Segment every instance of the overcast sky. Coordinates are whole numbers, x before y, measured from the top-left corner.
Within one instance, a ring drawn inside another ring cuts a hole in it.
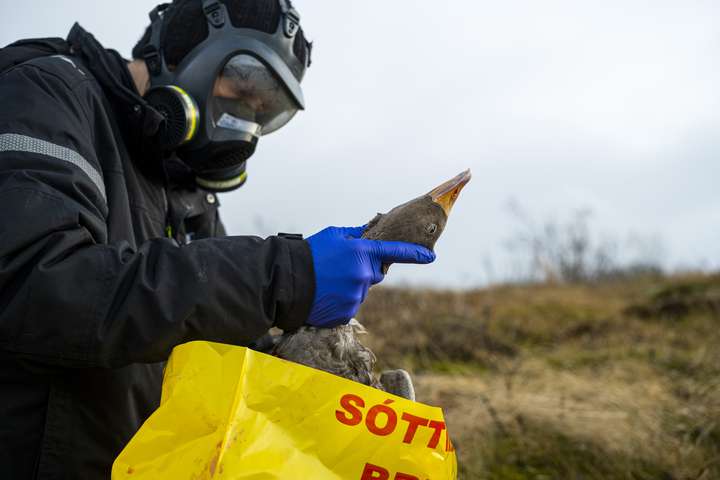
[[[538,219],[565,218],[576,208],[592,208],[595,232],[622,241],[633,236],[662,242],[650,252],[668,267],[689,266],[720,268],[720,4],[717,0],[485,1],[296,0],[308,37],[315,41],[314,62],[304,81],[307,109],[285,128],[263,139],[249,165],[250,182],[241,190],[222,197],[224,217],[230,233],[267,235],[283,230],[311,234],[327,225],[360,225],[376,214],[425,192],[468,167],[475,176],[458,201],[437,250],[438,260],[431,266],[394,266],[387,281],[465,287],[504,277],[516,261],[503,245],[518,227],[505,205],[513,198]],[[143,29],[154,2],[131,0],[120,2],[27,0],[21,4],[0,0],[0,44],[31,36],[64,36],[76,19],[102,42],[127,56]]]

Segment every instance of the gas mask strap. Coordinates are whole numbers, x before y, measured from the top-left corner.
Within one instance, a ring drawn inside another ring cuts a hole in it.
[[[300,28],[300,15],[293,7],[290,0],[279,0],[280,9],[283,15],[283,20],[282,20],[284,32],[287,38],[294,38]]]
[[[209,26],[215,28],[222,28],[226,22],[226,18],[225,11],[218,0],[202,0],[202,7],[208,21]]]
[[[143,48],[142,57],[145,62],[149,72],[153,76],[157,76],[166,71],[164,57],[160,53],[160,40],[165,11],[171,6],[169,3],[163,3],[154,8],[149,14],[151,22],[151,33],[149,43]]]

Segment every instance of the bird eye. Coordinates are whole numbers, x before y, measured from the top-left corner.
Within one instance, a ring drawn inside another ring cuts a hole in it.
[[[426,225],[426,232],[429,234],[434,234],[437,230],[437,225],[433,223]]]

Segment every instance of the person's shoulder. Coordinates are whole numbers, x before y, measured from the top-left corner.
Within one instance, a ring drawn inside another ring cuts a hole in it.
[[[41,56],[27,61],[3,72],[3,76],[11,76],[32,70],[36,72],[39,78],[48,77],[52,77],[59,80],[71,90],[86,89],[92,89],[96,88],[96,82],[94,78],[87,68],[81,63],[79,59],[69,55],[50,55],[46,56]]]

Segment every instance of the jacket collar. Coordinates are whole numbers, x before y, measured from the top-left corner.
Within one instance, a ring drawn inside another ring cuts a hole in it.
[[[115,50],[105,49],[93,36],[76,22],[68,35],[67,41],[71,48],[74,55],[78,56],[92,73],[105,92],[115,112],[124,137],[132,150],[141,149],[144,143],[157,132],[164,118],[158,111],[150,106],[139,94],[127,66],[127,61]]]

